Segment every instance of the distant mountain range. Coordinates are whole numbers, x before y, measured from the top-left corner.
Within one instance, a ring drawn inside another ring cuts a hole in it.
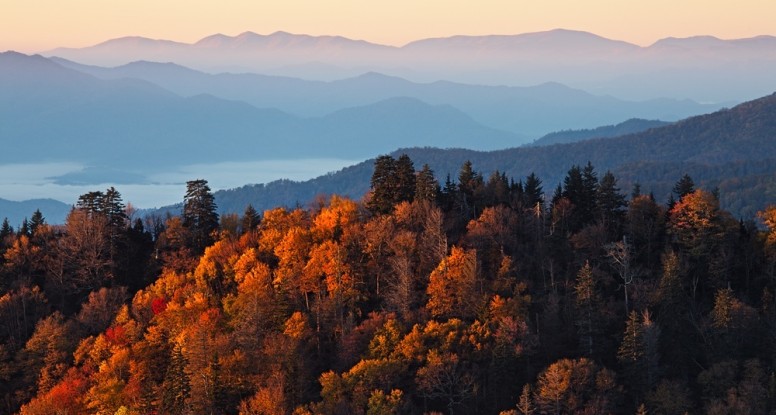
[[[126,78],[148,81],[182,96],[208,94],[221,98],[247,102],[259,108],[274,108],[300,117],[320,117],[342,109],[365,106],[383,100],[399,97],[411,97],[432,105],[450,105],[464,112],[477,122],[488,127],[513,133],[527,140],[556,130],[587,128],[618,122],[634,117],[672,121],[719,109],[720,105],[702,105],[689,100],[657,99],[636,102],[617,99],[610,96],[597,96],[556,83],[550,83],[529,87],[481,86],[441,81],[430,83],[418,83],[373,72],[333,82],[309,81],[293,78],[251,74],[209,74],[170,63],[136,62],[114,68],[107,68],[83,65],[59,58],[51,58],[61,65],[99,78],[112,80]]]
[[[458,149],[409,148],[396,151],[394,155],[409,154],[418,169],[425,162],[431,166],[442,183],[448,173],[455,180],[461,165],[467,160],[472,161],[474,168],[486,175],[498,170],[518,180],[533,172],[543,180],[546,197],[550,197],[572,164],[582,165],[590,161],[601,175],[607,170],[613,171],[618,178],[622,192],[628,194],[634,183],[641,183],[643,192],[653,192],[660,202],[665,202],[672,186],[684,174],[690,174],[699,186],[719,189],[723,207],[746,219],[753,218],[755,213],[776,199],[776,93],[729,109],[691,118],[665,126],[615,138],[600,138],[573,143],[482,152]],[[259,210],[282,205],[291,207],[309,203],[316,195],[336,193],[360,199],[368,190],[373,167],[373,159],[306,182],[279,181],[216,192],[216,200],[223,212],[241,213],[249,202]]]
[[[145,173],[196,163],[251,160],[317,158],[363,159],[398,148],[420,146],[490,150],[516,147],[529,141],[524,135],[481,123],[452,104],[459,104],[498,125],[516,121],[542,133],[556,129],[585,127],[592,122],[606,124],[637,116],[653,116],[655,111],[676,111],[678,116],[701,113],[717,107],[667,100],[639,103],[595,96],[554,83],[532,88],[479,87],[449,83],[418,84],[373,73],[345,81],[318,84],[318,89],[301,80],[286,79],[286,87],[267,88],[267,96],[284,97],[283,90],[295,95],[295,103],[319,100],[318,113],[328,106],[335,112],[306,119],[274,108],[261,108],[244,102],[203,94],[184,97],[143,79],[111,76],[104,80],[41,57],[8,52],[0,54],[0,138],[14,142],[14,151],[0,153],[0,163],[58,161],[75,161],[103,171],[102,182],[124,182],[129,178],[141,179]],[[172,69],[174,74],[194,71],[166,65],[146,64],[129,66],[157,74]],[[215,82],[229,77],[194,73],[196,79]],[[238,77],[232,89],[249,89],[250,81]],[[254,87],[256,97],[272,81]],[[339,110],[329,99],[341,101]],[[365,105],[346,107],[356,101]],[[161,75],[146,76],[158,81]]]
[[[747,39],[723,40],[707,36],[664,39],[645,47],[605,38],[586,32],[559,29],[545,32],[492,36],[459,36],[421,40],[399,47],[388,46],[334,36],[311,36],[278,32],[268,35],[246,32],[236,36],[212,35],[192,44],[135,37],[114,39],[87,48],[60,48],[44,52],[44,56],[56,56],[90,65],[115,66],[137,61],[171,62],[212,73],[225,72],[239,73],[246,72],[291,76],[314,80],[343,79],[371,71],[397,76],[418,82],[445,80],[482,85],[534,85],[550,82],[557,82],[597,94],[608,94],[632,100],[640,100],[663,97],[692,99],[704,102],[726,102],[750,99],[776,89],[776,81],[772,75],[776,68],[776,37],[762,36]]]
[[[184,98],[148,82],[135,79],[102,80],[59,65],[42,57],[5,53],[0,55],[0,138],[14,143],[14,151],[0,153],[0,163],[63,160],[132,171],[156,170],[194,163],[249,160],[316,158],[324,157],[362,159],[403,146],[423,145],[442,147],[462,147],[476,144],[478,148],[493,149],[519,145],[523,140],[517,135],[483,126],[459,110],[447,105],[429,105],[416,99],[399,97],[384,100],[361,107],[342,109],[324,117],[302,118],[274,109],[260,109],[246,103],[202,95]]]
[[[65,222],[65,218],[72,208],[72,206],[63,202],[51,199],[33,199],[19,202],[15,201],[11,201],[0,198],[0,221],[7,218],[10,225],[16,230],[18,230],[24,218],[30,218],[37,208],[43,215],[47,223],[57,224],[61,224]]]

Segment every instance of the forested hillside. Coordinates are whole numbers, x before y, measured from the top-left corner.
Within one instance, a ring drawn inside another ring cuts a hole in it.
[[[498,171],[482,172],[465,162],[451,178],[440,180],[428,166],[418,167],[409,156],[379,156],[370,167],[371,191],[362,202],[334,195],[304,208],[272,208],[260,213],[247,204],[242,215],[218,215],[215,197],[204,179],[188,182],[181,217],[133,219],[115,188],[83,194],[64,226],[51,226],[37,213],[25,229],[0,228],[0,413],[43,414],[420,414],[425,413],[470,414],[650,413],[767,414],[776,410],[776,206],[760,212],[761,228],[751,221],[739,221],[721,207],[715,191],[698,186],[690,175],[673,177],[672,200],[667,206],[638,188],[623,190],[615,175],[591,164],[564,166],[559,189],[533,174],[513,177]]]
[[[624,189],[640,183],[645,192],[652,192],[660,202],[666,202],[676,177],[688,174],[707,189],[719,188],[722,207],[732,212],[736,218],[749,219],[776,199],[776,94],[710,114],[691,118],[663,127],[625,136],[541,147],[517,148],[488,152],[454,149],[420,148],[403,149],[391,154],[396,157],[404,152],[419,164],[429,164],[442,180],[448,173],[454,178],[460,166],[468,159],[480,171],[499,170],[512,177],[524,177],[533,172],[541,177],[548,188],[553,188],[563,180],[563,174],[571,164],[583,165],[590,162],[601,170],[610,170],[619,176]],[[303,183],[283,181],[219,192],[215,195],[225,212],[239,212],[248,201],[261,209],[282,205],[291,207],[311,201],[318,194],[338,193],[359,199],[368,188],[371,161]]]

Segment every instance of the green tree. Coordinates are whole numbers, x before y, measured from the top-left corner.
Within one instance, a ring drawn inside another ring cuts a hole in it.
[[[434,203],[437,199],[440,191],[440,186],[434,175],[433,171],[428,164],[424,164],[417,176],[416,181],[415,200],[426,200]]]
[[[240,225],[242,233],[247,233],[256,230],[260,222],[260,215],[252,205],[253,204],[248,204],[241,219]]]
[[[175,345],[170,355],[170,359],[161,389],[161,398],[160,413],[167,415],[180,414],[184,413],[186,402],[190,394],[190,388],[189,377],[185,370],[187,363],[186,359],[182,352],[180,345]]]
[[[187,182],[187,190],[184,198],[183,215],[182,213],[183,225],[190,233],[192,240],[192,248],[197,252],[202,252],[206,246],[211,245],[214,240],[214,232],[218,229],[219,221],[219,217],[215,200],[207,181],[202,179]]]
[[[673,195],[674,193],[677,197],[679,201],[685,196],[695,191],[694,182],[692,178],[686,173],[680,180],[678,180],[672,189]]]
[[[618,239],[623,227],[625,216],[626,201],[625,196],[620,193],[615,176],[608,170],[604,175],[597,190],[597,213],[599,219],[607,229],[610,240]]]
[[[396,168],[397,170],[396,161],[391,155],[384,155],[377,157],[374,163],[374,170],[370,181],[371,189],[371,197],[367,204],[367,208],[374,214],[386,214],[392,211],[395,204],[397,181]]]
[[[412,161],[408,155],[402,154],[396,161],[396,187],[394,197],[394,205],[403,202],[411,202],[414,200],[416,191],[416,178],[414,166]]]
[[[13,228],[10,225],[7,217],[5,217],[0,228],[0,244],[3,244],[5,239],[6,238],[14,234]]]
[[[45,224],[45,219],[39,209],[36,209],[34,213],[32,214],[30,222],[30,232],[34,235],[37,229],[41,226]],[[0,235],[2,232],[0,230]]]
[[[525,207],[530,209],[534,209],[538,203],[540,206],[543,202],[543,194],[542,183],[540,179],[532,172],[526,179],[524,187],[524,191]]]

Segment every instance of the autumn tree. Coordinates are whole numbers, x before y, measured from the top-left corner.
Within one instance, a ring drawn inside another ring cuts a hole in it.
[[[598,342],[600,334],[602,321],[601,312],[602,303],[592,268],[588,262],[578,272],[574,289],[575,295],[576,319],[576,324],[579,336],[579,343],[581,351],[587,356],[594,356],[594,352],[598,352],[600,345]]]
[[[476,289],[477,270],[476,265],[476,251],[453,247],[449,256],[441,261],[437,268],[431,274],[427,291],[429,298],[426,307],[433,317],[440,318],[458,317],[465,318],[472,318],[479,304],[479,295]]]

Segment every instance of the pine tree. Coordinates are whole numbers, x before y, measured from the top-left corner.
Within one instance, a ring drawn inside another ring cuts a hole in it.
[[[180,414],[184,413],[185,405],[190,393],[190,387],[189,378],[185,371],[185,368],[187,363],[180,346],[176,344],[172,351],[168,367],[162,385],[160,410],[162,414]]]
[[[34,235],[36,231],[40,226],[45,224],[45,219],[39,209],[36,209],[36,210],[31,217],[30,224],[30,232]]]
[[[373,174],[370,181],[371,189],[371,198],[367,204],[367,208],[374,214],[384,214],[389,213],[393,210],[395,198],[395,193],[397,185],[396,165],[396,161],[391,155],[381,155],[375,161]]]
[[[402,202],[409,202],[414,201],[416,189],[416,177],[413,163],[409,156],[402,154],[397,160],[395,165],[396,183],[396,188],[394,191],[394,204]]]
[[[248,204],[241,219],[241,232],[246,233],[255,230],[258,226],[260,222],[260,215],[252,205],[253,204]]]
[[[597,191],[597,209],[598,216],[609,232],[610,239],[619,239],[620,234],[624,223],[626,202],[625,196],[620,193],[615,176],[608,170],[601,180],[600,184]]]
[[[7,237],[13,235],[13,229],[10,225],[7,217],[5,217],[0,228],[0,243],[3,243],[3,240]]]
[[[537,204],[541,204],[543,201],[543,194],[542,183],[540,179],[532,172],[526,179],[524,189],[525,207],[530,209],[534,209]]]
[[[219,221],[219,216],[217,212],[217,205],[206,180],[199,179],[187,182],[187,190],[184,200],[183,213],[182,217],[183,221],[183,226],[187,228],[191,234],[193,247],[196,252],[201,252],[206,247],[213,243],[213,233],[218,229]]]
[[[99,211],[103,214],[107,216],[109,225],[114,233],[126,227],[127,216],[125,211],[126,207],[123,202],[121,194],[113,187],[109,187],[106,191],[99,202]]]
[[[686,195],[694,192],[695,191],[693,179],[686,173],[673,187],[672,192],[677,195],[678,200],[680,200]]]
[[[25,217],[20,225],[18,233],[19,235],[30,236],[31,234],[29,226],[28,219]]]
[[[435,202],[437,199],[440,192],[440,186],[437,180],[435,179],[433,170],[430,168],[428,164],[424,164],[417,176],[416,183],[415,200],[425,200]]]

